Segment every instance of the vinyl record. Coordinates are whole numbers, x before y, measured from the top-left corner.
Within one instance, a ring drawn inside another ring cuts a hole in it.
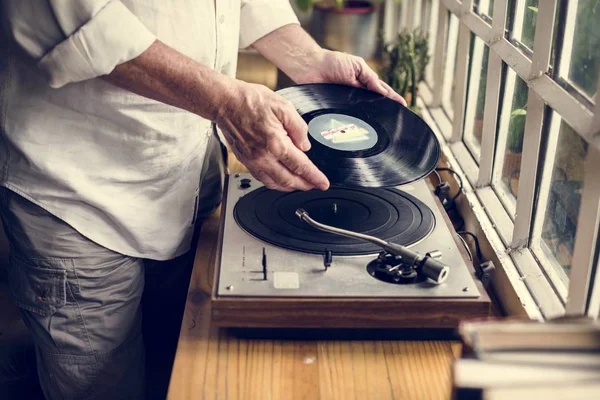
[[[292,103],[308,125],[308,134],[312,147],[306,154],[319,169],[327,176],[331,183],[349,187],[393,187],[419,180],[429,174],[437,165],[440,155],[440,146],[432,130],[419,116],[400,104],[386,97],[364,89],[332,84],[306,84],[283,89],[277,92]]]

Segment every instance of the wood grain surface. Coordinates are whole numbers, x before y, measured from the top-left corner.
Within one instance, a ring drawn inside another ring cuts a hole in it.
[[[262,339],[241,335],[236,332],[211,325],[211,288],[219,221],[219,209],[205,221],[200,239],[169,391],[168,399],[255,400],[338,399],[342,400],[431,399],[449,399],[451,395],[451,378],[450,369],[452,361],[460,356],[460,344],[454,341],[438,340],[362,340],[312,339]],[[243,172],[244,168],[234,159],[230,159],[230,171]]]

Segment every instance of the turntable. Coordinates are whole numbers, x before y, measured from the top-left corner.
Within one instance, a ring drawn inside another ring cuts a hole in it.
[[[435,198],[425,180],[406,185],[400,189],[354,189],[334,187],[325,192],[278,192],[266,189],[248,174],[237,174],[227,179],[222,213],[222,225],[213,291],[212,318],[217,325],[232,327],[362,327],[376,328],[407,327],[456,327],[460,319],[488,317],[490,301],[460,249],[455,233],[451,232]],[[322,231],[306,222],[296,214],[302,209],[312,221],[377,237],[388,243],[400,244],[410,251],[402,261],[401,256],[385,253],[379,245],[362,240]],[[425,271],[416,264],[424,260],[435,261],[434,267]],[[422,258],[410,259],[411,255]]]
[[[439,145],[429,127],[416,115],[388,99],[364,90],[333,85],[305,85],[282,91],[282,95],[292,102],[308,124],[312,148],[307,154],[332,182],[330,190],[286,193],[267,189],[249,174],[236,174],[226,178],[212,300],[212,320],[216,325],[230,327],[299,328],[454,328],[462,319],[488,317],[491,301],[474,273],[466,254],[444,211],[424,177],[435,168],[439,157]],[[336,143],[328,140],[339,133],[347,135]]]

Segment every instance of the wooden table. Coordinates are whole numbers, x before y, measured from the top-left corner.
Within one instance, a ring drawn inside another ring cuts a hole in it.
[[[280,340],[240,338],[229,331],[210,325],[210,297],[219,221],[219,209],[204,223],[199,243],[169,391],[169,399],[259,400],[332,399],[348,400],[425,399],[449,399],[451,394],[451,382],[450,369],[452,361],[460,355],[460,344],[454,341],[436,340]],[[230,171],[243,172],[244,168],[235,160],[230,160]]]

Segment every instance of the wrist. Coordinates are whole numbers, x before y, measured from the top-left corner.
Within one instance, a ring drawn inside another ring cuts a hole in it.
[[[225,118],[232,103],[236,97],[240,94],[239,86],[242,82],[228,76],[219,74],[213,83],[209,84],[210,102],[212,105],[209,116],[210,121],[217,123]]]
[[[325,49],[319,48],[309,52],[297,51],[291,51],[289,55],[289,65],[287,72],[284,68],[283,70],[293,81],[299,84],[311,83],[315,83],[322,80],[322,69],[324,64],[324,60],[331,51]]]

